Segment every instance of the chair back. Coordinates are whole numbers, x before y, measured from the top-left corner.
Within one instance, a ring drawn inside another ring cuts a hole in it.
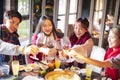
[[[106,52],[104,48],[97,46],[93,46],[92,51],[90,57],[91,58],[96,60],[103,61],[104,59],[105,54]],[[102,70],[102,68],[92,65],[94,66],[92,68],[93,72],[100,73]]]

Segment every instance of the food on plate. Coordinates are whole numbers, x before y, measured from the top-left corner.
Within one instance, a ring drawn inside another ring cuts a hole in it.
[[[20,65],[19,67],[19,71],[21,71],[25,69],[25,66],[24,65]]]
[[[80,78],[77,74],[72,72],[68,70],[60,70],[56,71],[53,71],[46,74],[45,79],[46,80],[80,80]]]
[[[41,75],[46,73],[46,70],[41,70],[40,73]]]
[[[24,72],[23,71],[22,76],[39,76],[39,73],[33,72]]]
[[[71,71],[76,73],[79,74],[80,74],[80,69],[81,68],[77,67],[72,66],[70,69]]]
[[[30,67],[34,64],[32,63],[26,65],[29,66],[30,66]]]
[[[47,63],[41,62],[40,64],[39,62],[39,67],[43,70],[49,69],[47,68],[49,67]]]
[[[26,66],[25,69],[26,72],[28,72],[32,71],[33,68],[30,66]]]
[[[31,63],[26,66],[27,67],[32,67],[34,69],[39,67],[40,66],[36,63]]]
[[[34,69],[39,68],[39,65],[36,63],[35,63],[30,66]]]

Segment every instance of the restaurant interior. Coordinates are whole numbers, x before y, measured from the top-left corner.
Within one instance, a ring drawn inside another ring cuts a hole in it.
[[[59,29],[63,34],[69,38],[70,38],[70,36],[74,31],[74,24],[77,18],[87,18],[89,22],[89,28],[88,30],[91,34],[94,45],[91,53],[90,58],[96,59],[102,61],[104,60],[104,56],[106,51],[108,48],[108,43],[107,38],[108,40],[108,34],[111,28],[115,27],[120,26],[120,0],[0,0],[0,24],[4,23],[3,22],[3,15],[5,11],[10,10],[15,10],[19,12],[22,16],[22,21],[19,26],[20,26],[18,30],[19,38],[21,46],[26,46],[32,42],[32,37],[35,31],[37,24],[38,23],[41,16],[46,15],[50,17],[53,21],[56,29]],[[63,69],[59,68],[53,70],[50,66],[53,66],[51,65],[48,66],[48,63],[39,62],[37,61],[33,64],[29,64],[27,57],[27,55],[25,55],[25,60],[26,64],[22,65],[20,65],[19,78],[17,76],[17,78],[10,74],[8,75],[0,76],[0,80],[111,80],[113,79],[108,79],[104,76],[100,76],[102,75],[103,68],[98,67],[92,65],[93,69],[91,70],[95,73],[93,73],[93,78],[89,79],[85,79],[85,70],[78,67],[71,66],[71,67]],[[55,77],[58,75],[54,76],[52,75],[56,74],[60,75],[62,76],[55,79]],[[28,66],[31,66],[36,69],[31,70],[33,69],[32,68]],[[38,70],[38,66],[40,67],[39,71],[36,70]],[[47,70],[49,66],[50,70]],[[22,75],[28,75],[24,77]],[[35,77],[33,77],[29,75],[33,75]],[[99,53],[100,54],[95,54],[95,53]],[[7,67],[10,69],[10,66]],[[0,68],[2,68],[1,65]],[[54,67],[55,69],[55,64]]]

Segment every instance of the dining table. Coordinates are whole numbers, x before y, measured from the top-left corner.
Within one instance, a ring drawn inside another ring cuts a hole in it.
[[[76,71],[78,72],[75,72],[75,70],[71,70],[70,67],[68,68],[63,69],[59,68],[58,70],[61,69],[59,70],[64,70],[68,69],[70,72],[74,72],[76,74],[80,77],[80,80],[108,80],[107,77],[103,76],[100,76],[102,75],[95,72],[92,72],[92,74],[90,78],[88,78],[90,79],[86,78],[85,70],[87,69],[83,68],[85,69],[78,69],[78,67]],[[2,76],[1,75],[0,80],[23,80],[26,76],[22,76],[22,73],[26,71],[24,70],[20,71],[19,70],[19,74],[18,77],[14,77],[12,74],[4,76]],[[54,71],[55,70],[56,70],[55,68],[54,70],[49,70],[45,72],[47,73],[43,74],[40,74],[37,76],[38,80],[45,80],[45,76],[49,73]],[[30,75],[26,75],[28,76]],[[73,66],[72,65],[72,67],[73,67]],[[75,66],[75,68],[76,68],[76,67]],[[82,71],[83,70],[85,71]],[[32,71],[31,70],[31,72],[32,72]],[[30,80],[31,80],[31,79],[30,78]]]
[[[16,79],[13,75],[7,75],[9,76],[0,77],[0,80],[21,80],[25,77],[22,76],[18,76]],[[112,80],[106,77],[104,77],[98,74],[92,74],[91,78],[90,79],[91,80]],[[79,74],[80,80],[87,80],[85,75]],[[45,80],[44,77],[39,76],[38,79],[39,80]],[[88,80],[89,80],[89,79],[88,79]]]

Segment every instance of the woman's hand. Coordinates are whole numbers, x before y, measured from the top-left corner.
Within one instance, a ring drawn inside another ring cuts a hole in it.
[[[78,55],[87,56],[87,51],[88,50],[84,49],[84,47],[80,45],[76,45],[70,49],[71,52],[71,50],[75,51],[75,54]]]
[[[31,45],[29,46],[24,48],[23,52],[26,54],[31,54],[35,55],[38,54],[39,50],[39,48],[35,45]]]
[[[49,48],[48,56],[49,55],[56,55],[57,51],[55,48]]]

